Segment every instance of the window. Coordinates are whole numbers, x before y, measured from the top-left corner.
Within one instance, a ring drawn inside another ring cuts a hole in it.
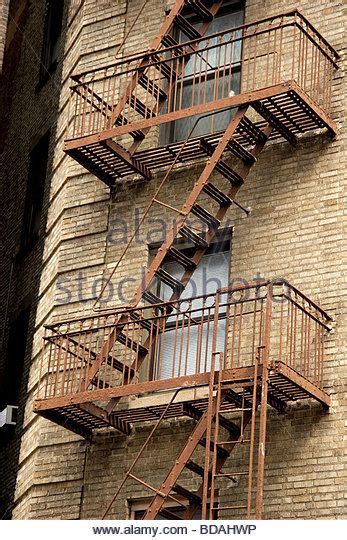
[[[42,51],[41,58],[40,81],[41,85],[45,83],[56,68],[58,61],[58,56],[64,9],[64,0],[46,0],[46,4]]]
[[[211,362],[212,342],[212,320],[207,319],[209,310],[202,310],[203,302],[201,298],[192,301],[191,307],[194,311],[194,321],[205,321],[186,328],[180,319],[177,328],[177,316],[174,312],[167,320],[165,333],[162,337],[157,355],[161,358],[153,363],[157,366],[155,376],[159,379],[165,379],[209,371]],[[205,254],[182,294],[180,299],[189,299],[197,296],[210,294],[223,287],[227,287],[229,280],[230,254],[230,235],[226,235],[226,231],[221,231],[220,236]],[[225,341],[226,323],[224,318],[218,322],[217,345],[217,350],[224,351]],[[164,270],[174,277],[179,280],[183,274],[184,270],[178,263],[168,261],[164,266]],[[172,294],[172,289],[159,281],[158,290],[158,296],[166,302]],[[188,257],[193,254],[194,248],[183,246],[179,247]]]
[[[184,71],[184,82],[182,95],[179,91],[180,108],[184,108],[199,104],[202,99],[199,95],[199,84],[194,83],[194,73],[203,72],[204,90],[204,98],[207,102],[239,93],[241,81],[241,41],[234,42],[223,47],[212,48],[218,41],[218,37],[209,39],[208,60],[206,57],[207,53],[202,52],[199,61],[194,54],[186,64]],[[210,24],[206,33],[206,37],[229,28],[233,28],[243,24],[244,18],[243,2],[226,1],[216,17]],[[225,130],[233,115],[233,110],[227,113],[223,112],[215,114],[200,121],[193,131],[192,136],[200,136],[213,131]],[[190,116],[190,117],[178,120],[172,123],[169,137],[171,142],[174,142],[185,139],[199,116]],[[233,59],[232,64],[226,68],[218,79],[218,86],[217,90],[218,96],[214,95],[216,91],[216,70],[221,65],[226,64],[229,57]],[[193,26],[199,26],[202,22],[195,22],[192,17],[190,21]],[[239,37],[242,33],[238,31],[234,33],[234,38]],[[180,42],[184,42],[184,35],[178,36]],[[207,45],[204,40],[201,45]]]
[[[8,405],[17,405],[23,375],[24,363],[26,349],[30,312],[30,307],[26,307],[15,319],[10,326],[9,336],[5,363],[2,381],[1,396],[1,407]]]
[[[30,248],[38,236],[40,226],[44,192],[47,170],[49,146],[49,131],[38,142],[30,153],[30,157],[28,177],[24,212],[21,245],[22,251]]]

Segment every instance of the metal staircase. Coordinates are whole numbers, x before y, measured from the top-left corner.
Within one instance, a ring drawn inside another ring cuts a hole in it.
[[[209,158],[193,189],[187,198],[173,226],[152,262],[141,284],[135,293],[130,303],[130,307],[136,307],[142,300],[154,306],[161,304],[164,300],[151,291],[158,279],[172,289],[172,294],[169,300],[173,302],[179,298],[209,246],[213,240],[224,216],[231,205],[268,140],[272,128],[269,124],[262,130],[258,129],[246,114],[249,107],[245,106],[238,109],[218,144],[214,147],[202,139],[200,144]],[[136,350],[142,347],[136,362],[138,369],[148,354],[149,339],[141,346],[132,339],[125,336],[122,332],[121,327],[112,333],[104,343],[101,354],[95,358],[89,370],[87,385],[96,379],[98,372],[102,367],[103,363],[108,361],[109,353],[116,340]],[[169,274],[163,267],[168,257],[175,260],[183,267],[184,271],[180,280]],[[214,215],[197,202],[203,192],[218,203],[218,209]],[[194,255],[189,258],[175,248],[179,238],[183,238],[194,246]],[[223,193],[210,179],[211,175],[216,171],[229,181],[229,189]],[[206,230],[204,234],[200,235],[187,225],[190,215],[197,216]],[[222,158],[227,153],[231,153],[239,159],[241,165],[238,171],[231,168]],[[235,140],[235,133],[246,133],[251,146],[247,148]],[[118,401],[112,399],[107,408],[108,414],[112,412]],[[123,373],[124,365],[120,362],[114,365]],[[128,320],[126,316],[118,321],[119,325]],[[131,366],[130,371],[134,372],[135,366]],[[166,311],[170,310],[170,305],[165,307]]]

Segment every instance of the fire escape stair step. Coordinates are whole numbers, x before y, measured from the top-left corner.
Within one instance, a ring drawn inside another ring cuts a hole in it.
[[[188,460],[185,466],[188,469],[203,478],[205,473],[205,469],[197,463],[191,460]],[[210,471],[209,471],[209,477],[211,480],[212,476],[212,472]]]
[[[198,204],[194,204],[192,208],[191,212],[203,222],[207,225],[209,229],[218,229],[220,225],[220,221]]]
[[[166,47],[175,47],[175,48],[172,52],[174,56],[176,50],[178,55],[182,55],[186,53],[186,49],[181,45],[169,34],[168,34],[164,36],[162,40],[162,44]]]
[[[218,172],[228,180],[231,184],[235,186],[239,186],[243,184],[243,178],[235,171],[227,165],[224,161],[220,160],[219,160],[215,168]]]
[[[147,290],[142,293],[142,299],[150,304],[154,305],[159,304],[163,304],[164,302],[162,299],[152,292]],[[169,314],[173,311],[173,307],[169,304],[165,303],[166,304],[157,306],[160,310]]]
[[[220,446],[217,446],[217,451],[218,457],[222,459],[226,459],[230,454],[226,449]],[[206,448],[207,443],[206,438],[202,438],[199,442],[200,445]],[[210,444],[210,451],[213,452],[214,452],[214,443],[211,439]]]
[[[165,60],[158,55],[160,54],[153,54],[153,61],[155,62],[154,66],[157,71],[166,78],[169,82],[173,83],[177,79],[179,75],[174,66],[178,61],[174,59],[170,60]]]
[[[108,356],[107,360],[107,364],[110,365],[115,369],[122,373],[124,373],[126,377],[130,376],[130,378],[134,377],[135,373],[135,370],[122,362],[111,356]]]
[[[168,255],[178,263],[186,270],[192,270],[196,268],[196,264],[180,250],[179,250],[172,246],[169,250]]]
[[[235,139],[231,139],[227,145],[227,149],[235,156],[239,158],[247,165],[254,164],[256,161],[256,157],[250,152],[241,144]]]
[[[255,102],[257,103],[252,104],[253,108],[275,128],[288,142],[294,146],[297,144],[297,138],[284,122],[279,119],[277,115],[270,110],[265,104],[260,102]]]
[[[229,207],[232,203],[232,200],[220,190],[213,184],[209,182],[203,186],[203,191],[217,202],[221,208],[225,208]]]
[[[231,183],[232,185],[239,186],[243,184],[243,178],[235,171],[230,167],[221,159],[215,164],[215,169]],[[201,139],[200,144],[201,148],[205,151],[207,155],[212,156],[215,150],[213,146],[204,139]]]
[[[138,323],[140,327],[141,327],[151,332],[151,331],[156,332],[158,327],[157,326],[153,320],[149,320],[141,318],[139,314],[135,312],[130,313],[130,317],[133,321]]]
[[[184,34],[191,40],[193,40],[201,38],[201,35],[199,31],[191,25],[187,19],[180,14],[177,14],[174,20],[174,23],[182,32]]]
[[[179,295],[183,292],[184,289],[184,285],[179,281],[167,272],[162,268],[161,267],[156,270],[155,274],[159,280],[160,280],[167,285],[173,290],[173,292]]]
[[[129,100],[128,98],[128,102],[133,109],[146,119],[151,118],[156,116],[156,114],[146,105],[137,97],[133,95],[131,95]]]
[[[226,429],[229,433],[230,434],[234,436],[238,439],[241,433],[239,426],[233,422],[228,419],[224,416],[219,415],[219,425]]]
[[[92,385],[95,386],[100,389],[105,389],[110,387],[110,384],[105,381],[102,379],[98,377],[95,377],[91,382]]]
[[[127,121],[126,117],[122,114],[115,119],[114,125],[119,126],[127,125],[128,123],[128,119]],[[135,140],[141,140],[145,138],[145,134],[140,130],[133,130],[135,131],[131,131],[130,134]]]
[[[119,333],[117,337],[117,341],[131,349],[135,352],[137,352],[140,356],[148,354],[148,349],[147,349],[137,342],[122,333]]]
[[[205,6],[203,2],[199,0],[186,0],[186,4],[199,16],[200,16],[203,21],[211,21],[213,20],[213,16],[209,9]]]
[[[241,409],[244,408],[249,409],[252,407],[252,403],[248,400],[247,399],[243,399],[241,395],[231,389],[230,389],[226,392],[225,397],[225,401],[226,401],[233,404],[237,407]]]
[[[202,498],[197,494],[190,491],[179,484],[175,484],[172,489],[174,492],[188,500],[192,503],[197,504],[201,504],[202,500]]]
[[[188,416],[193,419],[197,421],[199,421],[203,414],[203,412],[199,409],[193,406],[191,403],[187,402],[183,404],[183,412]]]
[[[247,117],[245,115],[242,119],[238,128],[238,133],[240,132],[246,135],[250,143],[261,144],[266,142],[267,138],[266,134],[254,123]]]
[[[236,424],[225,417],[226,416],[219,415],[219,424],[224,428],[231,434],[238,438],[240,435],[240,429]],[[183,409],[186,415],[198,421],[202,417],[203,413],[201,410],[188,403],[183,405]]]
[[[156,99],[160,101],[164,101],[167,99],[167,95],[165,91],[155,82],[144,73],[139,77],[138,82],[138,84],[143,88],[152,96],[158,98]]]
[[[188,241],[193,243],[196,247],[204,249],[208,249],[208,242],[196,233],[190,228],[186,225],[183,225],[179,231],[182,236]]]

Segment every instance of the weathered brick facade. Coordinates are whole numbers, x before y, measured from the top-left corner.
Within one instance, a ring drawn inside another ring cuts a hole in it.
[[[100,278],[109,274],[124,246],[112,229],[115,218],[128,222],[129,234],[134,230],[135,212],[143,213],[161,176],[146,184],[128,184],[112,193],[99,181],[62,152],[68,112],[69,78],[71,73],[113,61],[118,46],[141,6],[141,0],[71,0],[66,12],[59,67],[52,79],[37,95],[34,90],[38,67],[33,50],[39,55],[44,1],[30,3],[13,96],[4,153],[6,172],[2,186],[2,200],[6,208],[4,230],[6,234],[1,276],[5,284],[10,271],[9,259],[18,249],[28,153],[31,144],[50,126],[52,130],[50,146],[51,164],[46,189],[41,238],[34,250],[17,264],[11,295],[13,313],[30,292],[33,298],[32,318],[20,406],[23,413],[7,456],[20,445],[19,455],[12,465],[12,480],[18,462],[13,519],[78,519],[99,518],[123,475],[148,433],[149,425],[139,429],[129,438],[116,433],[98,434],[90,445],[77,436],[33,414],[32,406],[36,391],[44,322],[90,313]],[[343,225],[344,164],[343,159],[344,132],[342,122],[344,111],[342,68],[334,76],[331,114],[341,130],[334,141],[327,136],[305,138],[295,150],[286,143],[273,143],[263,153],[238,197],[241,203],[253,209],[247,218],[237,208],[230,211],[228,219],[232,222],[231,276],[249,278],[258,274],[267,277],[281,276],[289,280],[322,306],[334,318],[334,327],[326,343],[326,387],[332,398],[332,406],[328,414],[315,404],[295,405],[283,417],[271,411],[268,428],[267,463],[265,479],[265,518],[312,518],[337,519],[343,517],[343,377],[345,362],[343,339],[346,331],[344,319],[344,254],[346,250]],[[343,6],[341,1],[295,2],[246,0],[245,22],[298,7],[340,53],[343,43]],[[158,486],[176,457],[176,450],[191,428],[191,421],[173,420],[166,423],[152,443],[142,463],[142,478]],[[124,54],[144,49],[154,37],[171,3],[149,0],[147,9],[126,42]],[[177,208],[182,205],[201,168],[185,166],[173,174],[166,188],[166,194]],[[140,276],[149,259],[148,244],[144,241],[133,246],[115,279]],[[130,483],[110,515],[123,519],[129,515],[128,499],[140,499],[149,495],[141,486]],[[223,501],[240,501],[244,495],[238,486],[230,486],[221,495]],[[160,239],[160,234],[147,229],[151,242]],[[156,217],[168,221],[168,214],[158,211]],[[238,464],[241,457],[236,454],[229,466]],[[5,478],[5,488],[12,481]],[[128,295],[134,284],[129,282]]]

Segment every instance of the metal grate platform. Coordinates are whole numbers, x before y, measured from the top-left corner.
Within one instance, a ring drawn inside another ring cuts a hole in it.
[[[54,398],[54,408],[50,408],[52,400],[39,400],[35,408],[37,413],[46,418],[73,431],[86,438],[90,437],[93,430],[112,426],[125,434],[130,434],[132,424],[139,424],[157,421],[165,409],[166,404],[139,407],[113,411],[109,419],[102,419],[85,409],[86,405],[74,404],[57,406],[57,398]],[[270,372],[269,379],[268,404],[280,412],[284,412],[287,404],[300,400],[314,399],[328,408],[330,401],[329,396],[307,379],[282,362],[276,362]],[[208,407],[208,397],[171,404],[165,414],[164,419],[184,417],[190,417],[189,405],[203,413]],[[249,375],[241,380],[231,378],[230,374],[223,380],[231,383],[232,388],[230,398],[222,405],[221,410],[226,409],[231,410],[234,403],[235,412],[239,406],[237,395],[241,396],[242,389],[251,383],[252,379],[253,367],[249,367]],[[134,394],[136,394],[136,385],[132,385]]]
[[[269,122],[274,128],[269,139],[278,141],[286,140],[295,146],[299,136],[318,129],[331,129],[323,112],[311,102],[310,98],[295,88],[252,103],[253,108],[265,119],[254,123],[261,129]],[[72,144],[66,143],[66,152],[83,166],[109,186],[113,187],[136,172],[133,165],[123,160],[112,147],[106,146],[104,140],[98,141],[95,136],[92,144],[82,144],[78,147],[75,140]],[[183,145],[183,141],[135,152],[133,161],[141,172],[145,170],[150,172],[169,167],[172,163]],[[206,154],[201,147],[201,137],[193,137],[185,146],[178,162],[197,162],[206,158]],[[215,147],[223,136],[224,130],[204,136],[203,139]],[[252,144],[248,134],[240,129],[235,133],[235,139],[245,146]]]

